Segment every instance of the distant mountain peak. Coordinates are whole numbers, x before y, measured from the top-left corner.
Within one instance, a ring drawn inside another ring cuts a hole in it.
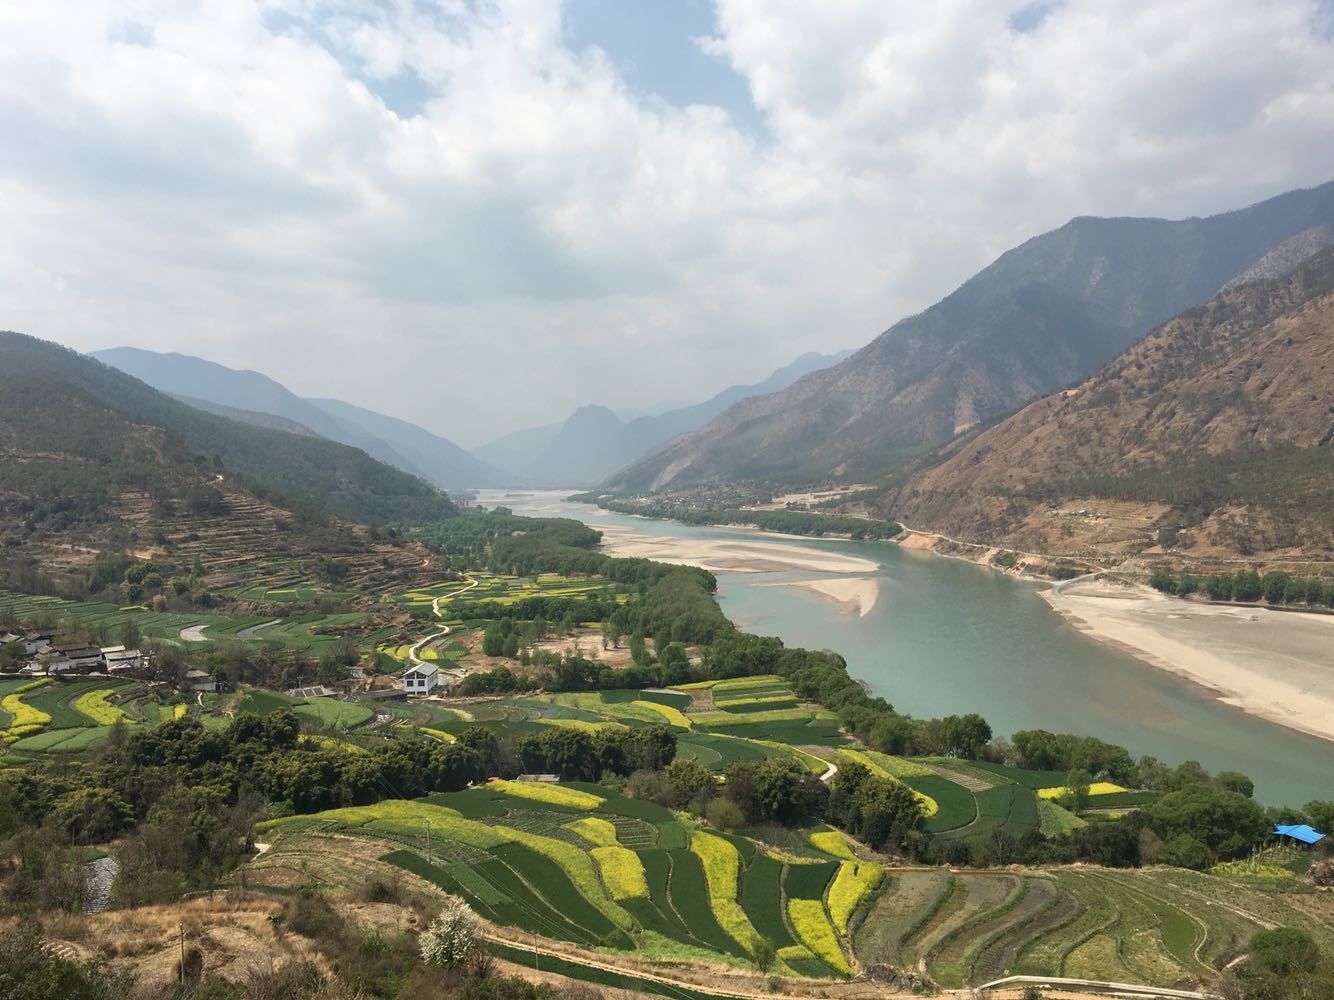
[[[755,478],[794,483],[839,478],[863,481],[891,471],[976,424],[986,422],[1089,374],[1159,323],[1210,298],[1222,286],[1298,235],[1334,223],[1333,181],[1317,188],[1290,192],[1241,210],[1201,219],[1168,220],[1082,216],[1011,249],[930,308],[897,322],[849,359],[795,382],[785,390],[740,401],[700,428],[617,472],[602,484],[608,490],[640,493],[718,481]],[[1301,255],[1299,240],[1283,259]]]

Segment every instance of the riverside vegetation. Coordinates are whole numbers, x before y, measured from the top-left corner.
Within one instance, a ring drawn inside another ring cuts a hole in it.
[[[218,646],[206,654],[236,690],[192,705],[152,681],[14,684],[3,691],[11,725],[40,727],[14,735],[0,780],[0,831],[7,839],[5,906],[30,916],[82,905],[81,850],[110,846],[122,869],[110,896],[119,913],[169,904],[184,892],[221,885],[271,901],[277,916],[338,961],[338,989],[355,981],[367,996],[411,995],[423,976],[392,941],[368,953],[340,899],[384,892],[431,916],[439,890],[468,901],[498,955],[594,982],[690,996],[634,974],[670,959],[678,979],[712,968],[742,991],[754,975],[835,983],[870,963],[925,970],[924,983],[955,987],[1014,971],[1155,983],[1218,982],[1265,927],[1291,928],[1293,960],[1317,982],[1333,940],[1326,901],[1298,879],[1304,867],[1266,844],[1275,819],[1330,823],[1334,804],[1314,802],[1299,810],[1265,810],[1250,799],[1246,776],[1164,765],[1090,737],[1029,730],[1000,741],[979,714],[917,720],[866,694],[835,653],[797,649],[737,630],[716,605],[710,573],[639,559],[613,559],[595,551],[598,534],[575,521],[519,518],[504,512],[469,513],[417,531],[453,574],[488,574],[494,591],[480,601],[458,583],[438,589],[442,618],[463,630],[502,638],[502,666],[467,677],[464,702],[365,706],[354,700],[292,698],[266,689],[276,664],[300,654]],[[537,649],[544,636],[597,623],[597,641],[635,651],[621,670],[577,653]],[[71,731],[104,734],[100,743],[62,752],[25,741]],[[599,586],[517,587],[513,600],[496,581],[539,578],[545,572]],[[479,970],[454,972],[475,996],[501,995],[503,979]],[[1271,986],[1273,957],[1262,938],[1245,968]],[[67,919],[64,934],[96,936],[96,918]],[[553,773],[560,783],[512,782],[519,773]],[[532,934],[548,941],[559,955],[533,956]]]

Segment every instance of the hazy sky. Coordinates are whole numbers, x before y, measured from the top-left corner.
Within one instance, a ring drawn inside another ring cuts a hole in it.
[[[1334,177],[1334,6],[1295,0],[1073,0],[1063,3],[853,0],[381,0],[206,0],[48,0],[0,5],[0,324],[85,350],[124,344],[190,353],[268,373],[304,395],[331,395],[417,421],[469,445],[516,427],[559,419],[584,401],[632,409],[664,399],[698,400],[733,382],[757,380],[804,351],[860,346],[901,316],[927,306],[1008,247],[1079,214],[1205,215]]]

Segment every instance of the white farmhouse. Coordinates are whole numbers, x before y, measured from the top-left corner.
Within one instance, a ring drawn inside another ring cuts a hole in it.
[[[409,695],[424,695],[433,692],[438,684],[439,672],[438,667],[432,664],[421,664],[408,669],[403,676],[403,691]]]

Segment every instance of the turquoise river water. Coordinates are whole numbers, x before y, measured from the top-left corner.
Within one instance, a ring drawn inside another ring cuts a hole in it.
[[[1334,798],[1334,743],[1289,730],[1224,705],[1205,690],[1083,635],[1050,610],[1034,585],[962,561],[906,550],[889,543],[783,538],[783,542],[861,557],[877,564],[881,591],[875,607],[865,616],[851,615],[807,588],[773,585],[834,575],[800,571],[719,573],[719,600],[726,614],[747,631],[780,636],[787,645],[833,650],[845,656],[851,673],[901,710],[920,717],[979,711],[1000,736],[1029,727],[1086,734],[1126,746],[1136,756],[1150,754],[1170,764],[1195,759],[1212,771],[1235,769],[1255,780],[1257,800],[1273,804]],[[552,495],[521,496],[487,493],[479,499],[488,506],[503,502],[517,513],[577,518],[595,528],[613,527],[655,537],[757,539],[757,533],[628,517],[581,504],[553,502]]]

